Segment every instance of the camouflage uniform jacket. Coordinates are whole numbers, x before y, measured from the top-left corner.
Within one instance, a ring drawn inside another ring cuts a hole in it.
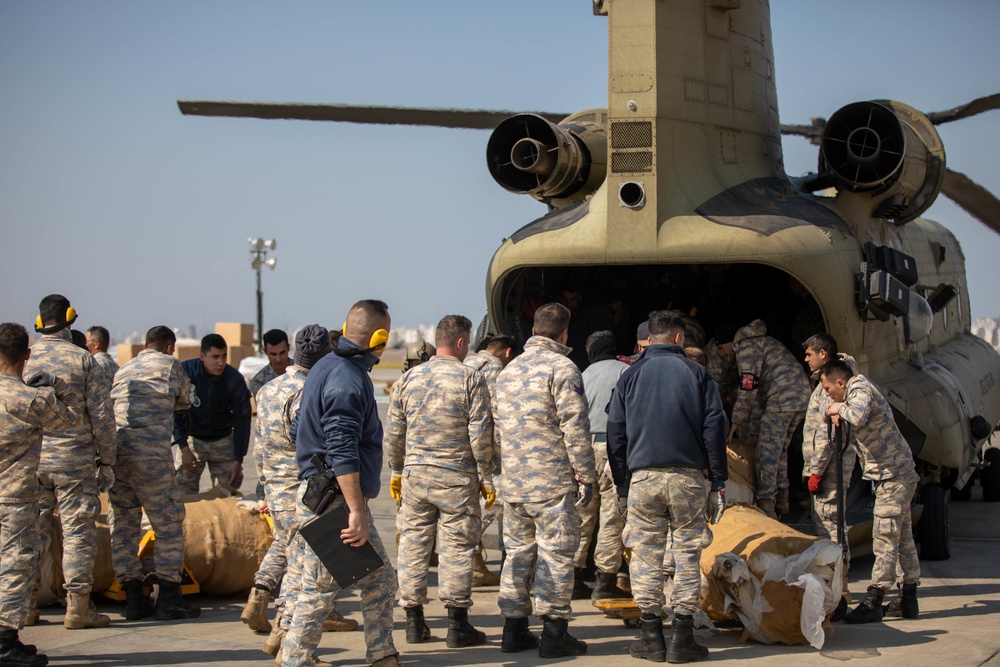
[[[270,364],[269,362],[252,377],[250,384],[250,391],[255,400],[260,389],[266,384],[278,377],[279,377]]]
[[[115,375],[119,369],[118,365],[112,357],[106,352],[100,352],[93,356],[104,371],[110,385]]]
[[[503,363],[497,357],[486,351],[476,353],[472,353],[467,356],[464,362],[467,365],[480,371],[486,380],[488,390],[491,397],[494,395],[497,378],[504,367]]]
[[[909,447],[895,423],[889,403],[864,375],[855,375],[847,383],[845,400],[840,406],[838,411],[842,419],[850,423],[852,442],[861,460],[864,479],[878,481],[900,477],[914,472],[914,461]]]
[[[292,421],[298,411],[308,370],[298,365],[290,365],[282,376],[275,376],[275,380],[264,385],[257,396],[257,407],[255,452],[260,482],[269,485],[283,483],[297,486],[299,471],[295,453],[295,443],[291,434]]]
[[[574,471],[583,485],[596,483],[595,461],[591,441],[587,402],[580,371],[568,357],[568,347],[546,337],[532,336],[525,344],[524,351],[503,370],[497,380],[494,410],[497,439],[501,444],[504,500],[513,503],[539,502],[567,495],[577,490]]]
[[[821,385],[818,381],[819,370],[811,376],[816,384],[809,401],[803,428],[804,476],[817,475],[824,476],[828,465],[836,455],[836,451],[829,439],[827,409],[833,400],[826,396]],[[857,361],[849,355],[840,352],[838,358],[848,364],[856,375],[859,371]]]
[[[132,432],[119,438],[118,446],[133,451],[137,448],[129,446],[130,437],[142,438],[133,444],[151,443],[169,457],[173,423],[173,413],[188,410],[194,399],[194,389],[179,360],[154,349],[144,349],[134,358],[126,363],[115,375],[110,397],[114,400],[114,416],[117,429],[127,429]]]
[[[806,410],[810,391],[809,383],[801,364],[782,343],[766,335],[766,326],[762,320],[755,320],[739,330],[734,337],[733,348],[736,358],[739,377],[738,393],[731,420],[733,424],[742,424],[748,421],[756,405],[771,412],[797,412]]]
[[[79,412],[82,419],[71,427],[63,426],[44,431],[40,470],[52,472],[76,472],[94,464],[96,458],[103,464],[112,465],[116,462],[115,428],[109,392],[110,381],[89,352],[73,344],[69,328],[52,334],[43,335],[32,347],[32,354],[25,366],[24,377],[29,378],[37,371],[48,371],[65,381],[68,387],[67,404]]]
[[[37,474],[42,444],[43,429],[52,430],[71,428],[79,424],[81,420],[79,413],[65,404],[67,384],[59,379],[54,387],[31,388],[15,377],[0,374],[0,396],[4,397],[0,405],[0,504],[17,504],[34,502],[38,497],[38,481]]]
[[[416,465],[434,466],[465,473],[479,472],[485,480],[492,481],[493,453],[493,425],[488,388],[483,374],[452,356],[434,355],[426,362],[407,371],[393,387],[383,442],[389,467],[395,473],[401,473],[404,467]]]

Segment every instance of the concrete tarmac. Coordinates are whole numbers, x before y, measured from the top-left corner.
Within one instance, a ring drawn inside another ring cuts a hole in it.
[[[950,502],[951,560],[922,563],[923,577],[919,590],[920,618],[912,620],[890,619],[882,623],[859,626],[835,624],[822,649],[741,642],[741,628],[699,632],[699,641],[710,648],[710,661],[746,665],[805,667],[855,661],[865,664],[948,667],[1000,665],[1000,503],[983,503],[978,486],[970,502]],[[202,617],[185,622],[123,621],[124,604],[95,596],[99,611],[112,617],[110,628],[67,631],[62,625],[63,611],[59,606],[42,609],[39,625],[23,629],[22,640],[37,645],[55,667],[87,665],[102,667],[212,665],[216,667],[270,666],[272,659],[260,650],[266,636],[253,634],[239,619],[246,596],[217,597],[198,595],[191,599],[202,607]],[[576,666],[646,664],[627,655],[638,631],[625,628],[620,620],[607,619],[586,600],[574,601],[570,632],[590,645],[586,657],[546,661],[533,652],[505,654],[499,650],[502,622],[497,606],[497,587],[475,589],[470,621],[488,635],[486,646],[451,650],[445,646],[447,615],[441,602],[432,602],[424,609],[434,638],[425,644],[409,645],[405,642],[405,613],[396,607],[394,640],[406,665],[540,665],[572,661]],[[362,631],[325,634],[317,655],[338,665],[366,665]],[[379,532],[395,563],[394,526],[395,506],[388,494],[388,475],[385,471],[382,495],[370,503]],[[858,598],[867,586],[873,559],[869,556],[853,560],[850,575],[851,589]],[[342,613],[361,622],[358,594],[349,590],[341,605]],[[244,489],[254,489],[252,465],[248,460]],[[498,552],[489,550],[489,567],[498,571]],[[431,569],[430,598],[436,595],[436,568]],[[540,621],[532,618],[532,629],[540,633]]]

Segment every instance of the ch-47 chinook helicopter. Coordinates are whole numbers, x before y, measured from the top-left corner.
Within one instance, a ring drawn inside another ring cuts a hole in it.
[[[1000,107],[1000,94],[952,110],[928,115],[896,101],[856,102],[809,126],[779,125],[769,10],[766,0],[593,0],[595,14],[607,17],[609,28],[608,107],[570,114],[315,105],[179,101],[184,114],[316,120],[493,129],[487,148],[488,169],[501,187],[545,202],[550,211],[511,234],[494,254],[487,276],[487,303],[492,329],[527,339],[534,306],[568,292],[579,304],[573,321],[631,332],[650,309],[669,306],[696,313],[707,331],[725,320],[765,319],[770,332],[799,354],[795,330],[800,315],[832,334],[885,393],[918,461],[925,510],[921,549],[925,559],[948,557],[945,488],[966,480],[978,460],[978,448],[1000,418],[1000,354],[970,332],[970,310],[963,255],[954,236],[943,226],[919,217],[942,191],[994,230],[1000,233],[1000,201],[965,177],[946,168],[943,145],[933,125]],[[780,132],[805,135],[820,145],[819,173],[795,180],[784,174]]]

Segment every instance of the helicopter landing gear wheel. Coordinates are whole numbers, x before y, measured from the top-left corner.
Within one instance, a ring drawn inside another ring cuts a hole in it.
[[[932,484],[924,487],[920,494],[923,505],[923,511],[919,523],[920,547],[920,559],[925,560],[946,560],[950,558],[947,499],[948,495],[942,485]]]
[[[986,502],[995,502],[1000,501],[1000,449],[991,448],[987,448],[984,453],[984,460],[985,466],[980,471],[981,480],[983,491],[983,500]]]

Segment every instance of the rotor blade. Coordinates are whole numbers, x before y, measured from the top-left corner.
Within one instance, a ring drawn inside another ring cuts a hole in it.
[[[474,129],[493,129],[503,120],[520,112],[494,110],[438,109],[379,106],[362,106],[338,104],[308,104],[241,102],[178,101],[178,106],[183,115],[215,116],[326,121],[372,124],[411,125]],[[538,112],[538,115],[553,123],[557,124],[570,115]]]
[[[942,188],[942,192],[967,212],[978,219],[995,232],[1000,233],[1000,200],[987,190],[974,182],[962,173],[946,168]]]
[[[988,111],[1000,108],[1000,93],[998,93],[976,99],[966,104],[947,110],[936,112],[927,113],[926,116],[933,124],[940,124],[962,119]]]

